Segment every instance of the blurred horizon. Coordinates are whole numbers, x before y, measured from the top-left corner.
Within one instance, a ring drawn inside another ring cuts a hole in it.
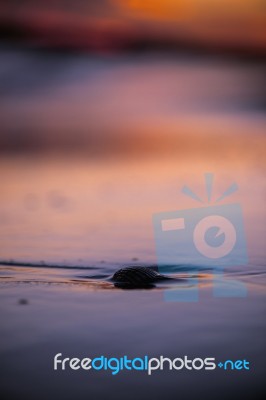
[[[226,60],[221,61],[191,57],[163,57],[158,54],[153,56],[129,57],[125,55],[110,59],[86,55],[65,57],[3,48],[0,52],[0,84],[2,89],[0,95],[0,120],[1,124],[0,143],[0,155],[16,154],[35,155],[47,154],[98,157],[145,157],[158,155],[185,157],[228,157],[232,155],[236,157],[243,153],[248,159],[252,153],[256,159],[262,153],[265,145],[265,110],[264,69],[262,64],[237,63]]]
[[[266,52],[266,34],[265,30],[266,16],[266,9],[264,1],[244,0],[219,0],[214,2],[209,0],[104,0],[97,1],[71,0],[66,1],[58,0],[25,0],[21,1],[11,0],[0,5],[0,37],[12,43],[17,42],[34,48],[83,51],[92,53],[110,55],[122,52],[145,52],[150,50],[169,51],[173,52],[184,51],[229,55],[237,57],[246,56],[260,58],[265,58]]]
[[[265,17],[266,8],[261,1],[219,0],[215,2],[208,0],[104,0],[96,1],[26,0],[22,1],[13,0],[0,4],[0,156],[18,155],[37,156],[46,155],[117,159],[146,157],[211,158],[236,160],[240,157],[263,163],[263,150],[265,146],[265,113],[266,97],[264,88],[266,43]]]

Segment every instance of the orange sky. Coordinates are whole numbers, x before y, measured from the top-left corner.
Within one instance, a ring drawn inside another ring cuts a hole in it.
[[[81,42],[89,48],[106,47],[114,48],[124,42],[129,43],[135,38],[139,39],[151,38],[155,39],[166,38],[173,40],[191,40],[197,43],[206,43],[213,46],[217,45],[250,48],[254,48],[260,51],[266,51],[266,8],[263,1],[253,0],[118,0],[102,0],[84,3],[77,0],[66,4],[62,8],[62,2],[54,0],[46,1],[36,0],[35,3],[23,1],[19,4],[12,1],[0,6],[0,18],[6,25],[22,27],[29,35],[45,38],[50,35],[55,41],[59,39],[67,44],[77,44]],[[100,45],[97,41],[100,36]],[[92,45],[94,39],[96,44]]]

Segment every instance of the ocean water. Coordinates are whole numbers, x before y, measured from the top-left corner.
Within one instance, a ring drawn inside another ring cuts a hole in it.
[[[260,398],[265,388],[265,205],[264,117],[261,111],[262,99],[255,68],[209,63],[200,66],[186,61],[158,62],[151,70],[152,61],[120,62],[107,61],[69,60],[60,79],[56,73],[62,60],[52,61],[16,54],[17,63],[10,70],[11,54],[6,59],[5,74],[18,80],[7,79],[5,96],[1,97],[2,132],[9,132],[8,138],[3,133],[2,144],[14,148],[17,138],[22,137],[16,152],[3,152],[0,163],[1,183],[0,216],[0,292],[1,326],[0,330],[1,392],[4,398],[116,399],[209,398]],[[248,264],[227,266],[217,285],[234,280],[241,282],[248,289],[245,297],[213,297],[213,278],[216,272],[215,265],[199,265],[187,250],[185,263],[177,259],[171,275],[178,280],[161,282],[150,289],[127,290],[116,287],[110,279],[114,272],[123,266],[134,265],[158,267],[152,217],[156,213],[215,205],[216,200],[235,181],[240,189],[222,201],[221,205],[238,203],[242,206],[248,257]],[[217,362],[229,359],[247,359],[250,363],[250,370],[225,371],[218,368],[214,371],[154,371],[150,377],[143,371],[122,371],[113,377],[110,371],[53,371],[53,358],[58,352],[67,357],[145,357],[215,357]],[[183,292],[198,284],[200,299],[196,302],[165,301],[166,290],[179,290],[181,283]],[[65,138],[70,144],[75,134],[71,129],[76,126],[79,143],[88,150],[59,150]],[[204,178],[206,171],[214,174],[212,198],[208,204]],[[187,184],[204,202],[199,203],[183,194],[180,189]],[[101,128],[97,135],[92,134],[97,123]],[[34,144],[30,151],[25,150],[25,143]],[[90,154],[91,145],[98,156]],[[26,68],[35,72],[31,78]],[[57,128],[59,133],[56,141],[54,133]],[[43,130],[35,130],[39,122]],[[18,65],[24,68],[22,77]]]
[[[2,182],[3,196],[1,200],[1,266],[0,270],[1,304],[1,391],[9,399],[22,394],[29,399],[55,397],[64,399],[83,398],[106,398],[115,394],[116,398],[174,398],[207,394],[207,398],[217,393],[252,396],[263,392],[264,383],[265,325],[265,274],[263,209],[263,176],[259,173],[252,177],[244,167],[234,171],[234,177],[240,185],[239,193],[234,195],[234,202],[242,199],[249,257],[249,265],[228,267],[225,271],[225,279],[235,279],[246,285],[248,295],[243,298],[219,298],[213,296],[213,278],[215,269],[209,266],[196,269],[188,253],[187,264],[179,265],[178,259],[172,275],[181,279],[175,285],[183,285],[184,291],[199,283],[199,301],[194,303],[166,302],[164,292],[173,287],[173,283],[163,282],[150,289],[123,290],[114,286],[110,278],[117,269],[127,265],[156,266],[157,262],[152,224],[152,213],[199,206],[179,191],[186,178],[199,189],[204,185],[203,175],[196,179],[194,170],[187,174],[189,163],[182,166],[174,160],[164,160],[160,165],[157,160],[109,162],[36,160],[15,159],[2,161],[3,178]],[[249,359],[251,370],[241,371],[156,371],[150,376],[141,371],[122,371],[114,377],[110,371],[53,371],[53,357],[60,352],[66,357],[121,357],[126,354],[130,357],[161,356],[173,358],[187,355],[191,357],[214,357],[218,360],[233,359]],[[217,171],[216,192],[223,190],[231,183],[231,177],[224,169]]]

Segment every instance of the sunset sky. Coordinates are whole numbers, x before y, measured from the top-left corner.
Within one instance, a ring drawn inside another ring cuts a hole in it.
[[[2,35],[13,33],[35,44],[78,46],[94,50],[123,48],[144,40],[153,41],[168,40],[180,43],[192,42],[196,44],[247,49],[253,48],[259,52],[264,52],[266,48],[265,18],[266,12],[265,3],[261,0],[219,0],[215,1],[207,0],[106,0],[88,1],[32,0],[20,1],[10,0],[7,4],[0,4],[0,19],[2,27]]]

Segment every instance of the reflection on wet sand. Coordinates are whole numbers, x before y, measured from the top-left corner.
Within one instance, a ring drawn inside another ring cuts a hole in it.
[[[195,268],[182,266],[182,271],[187,270],[184,272],[175,273],[168,275],[170,279],[156,282],[151,285],[141,287],[137,287],[118,284],[112,279],[113,275],[108,274],[104,267],[95,277],[94,270],[88,276],[88,268],[81,268],[78,270],[84,274],[77,276],[77,269],[72,267],[65,269],[61,266],[59,271],[55,265],[52,269],[46,269],[41,266],[33,268],[19,267],[13,267],[1,266],[0,283],[0,288],[22,286],[55,286],[63,289],[86,290],[95,291],[121,289],[126,290],[143,290],[147,289],[164,290],[184,290],[193,288],[197,288],[202,291],[212,288],[213,286],[214,271],[210,272],[204,272],[195,273]],[[257,287],[252,282],[252,275],[259,275],[261,279],[264,279],[264,272],[260,271],[247,273],[243,268],[242,274],[229,272],[225,276],[226,279],[239,278],[250,286],[253,290]],[[224,284],[224,278],[220,277],[216,283]]]

